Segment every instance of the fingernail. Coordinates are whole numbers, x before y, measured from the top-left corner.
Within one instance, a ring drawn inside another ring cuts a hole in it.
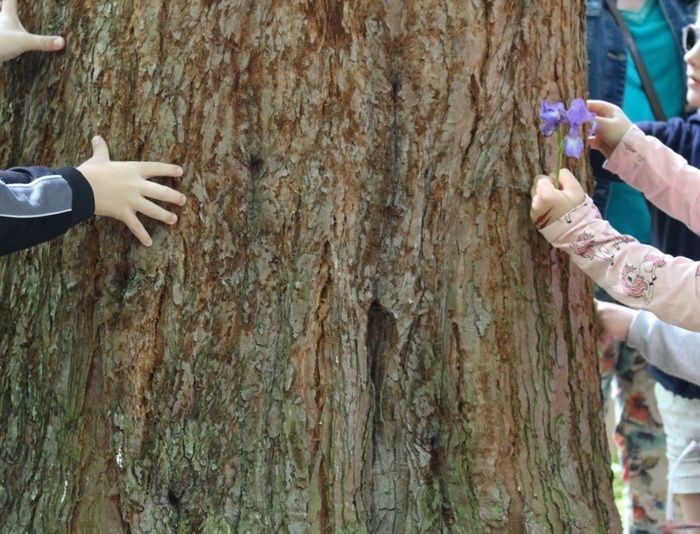
[[[180,205],[184,205],[186,202],[186,197],[183,195],[182,194],[180,201]]]
[[[178,167],[177,173],[180,177],[184,172],[184,171],[182,167]]]
[[[175,224],[177,221],[177,217],[176,215],[172,215],[170,218],[170,224]]]
[[[148,247],[152,246],[153,242],[152,243],[152,239],[148,238],[146,241],[145,245]]]
[[[53,40],[53,49],[55,50],[59,50],[63,48],[65,44],[65,42],[63,38],[62,37],[58,37]]]

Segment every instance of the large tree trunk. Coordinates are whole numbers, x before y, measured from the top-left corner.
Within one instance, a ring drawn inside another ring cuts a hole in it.
[[[530,177],[548,167],[550,149],[537,133],[537,106],[543,97],[570,99],[585,94],[584,3],[541,0],[228,1],[77,1],[26,3],[24,20],[33,31],[66,31],[69,49],[62,57],[29,55],[4,67],[0,84],[0,162],[5,163],[77,164],[88,156],[88,138],[98,132],[106,137],[115,159],[155,159],[182,163],[187,174],[177,187],[190,197],[174,230],[153,224],[154,248],[144,249],[119,223],[102,220],[72,230],[64,239],[1,260],[0,461],[0,515],[6,532],[335,532],[600,532],[620,529],[612,498],[595,357],[589,284],[541,239],[528,220]]]

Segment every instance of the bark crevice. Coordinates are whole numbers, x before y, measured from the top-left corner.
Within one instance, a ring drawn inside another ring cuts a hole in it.
[[[377,415],[381,415],[381,393],[387,365],[386,356],[390,349],[396,346],[398,337],[396,317],[376,300],[370,305],[367,316],[367,334],[366,343],[368,359],[368,367],[374,395],[375,417],[375,427],[377,422]]]

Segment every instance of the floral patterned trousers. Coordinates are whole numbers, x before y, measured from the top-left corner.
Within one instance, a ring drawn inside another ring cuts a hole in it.
[[[636,534],[658,534],[665,518],[666,478],[668,468],[665,453],[665,437],[654,394],[655,382],[647,370],[646,362],[639,352],[623,343],[614,343],[601,348],[599,355],[599,364],[602,380],[603,396],[607,407],[611,392],[615,399],[616,413],[615,441],[618,448],[622,467],[622,478],[625,485],[625,510],[627,531]]]

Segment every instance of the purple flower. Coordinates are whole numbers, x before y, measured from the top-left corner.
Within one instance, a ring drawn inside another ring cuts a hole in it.
[[[539,117],[542,122],[540,129],[545,137],[549,137],[555,133],[560,126],[567,118],[567,113],[564,104],[561,102],[550,103],[542,100]]]
[[[570,108],[566,112],[566,120],[572,129],[577,129],[589,122],[595,122],[596,115],[589,111],[584,100],[580,98],[577,98],[572,101]]]
[[[585,102],[581,97],[573,100],[568,110],[562,102],[549,103],[543,100],[539,117],[542,122],[540,128],[543,134],[547,137],[557,133],[558,157],[557,165],[560,165],[562,152],[569,157],[580,158],[583,151],[584,145],[581,135],[581,130],[584,125],[589,125],[588,135],[593,134],[596,129],[595,114],[589,111]],[[562,131],[564,125],[569,127],[568,134],[564,137]]]
[[[564,153],[569,157],[573,157],[577,159],[581,156],[584,147],[584,143],[580,135],[579,130],[572,127],[569,131],[569,134],[565,137],[564,142]]]
[[[539,117],[541,121],[540,130],[545,137],[549,137],[556,133],[557,145],[557,158],[556,165],[557,173],[553,183],[559,189],[558,173],[562,166],[562,158],[564,153],[569,157],[580,158],[584,148],[581,129],[584,125],[589,124],[588,135],[594,134],[596,127],[595,114],[589,111],[583,98],[573,99],[568,111],[562,101],[553,103],[542,101]],[[564,137],[563,130],[564,125],[568,126],[568,134]]]

